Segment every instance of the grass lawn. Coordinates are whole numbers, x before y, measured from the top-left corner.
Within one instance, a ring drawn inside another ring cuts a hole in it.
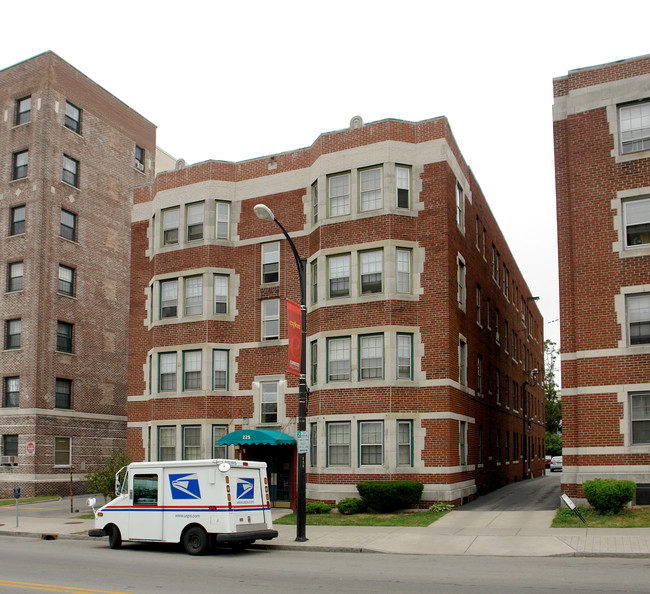
[[[580,527],[603,528],[625,528],[650,527],[650,506],[636,506],[624,509],[616,515],[600,515],[591,508],[587,506],[581,506],[576,509],[578,509],[587,523],[583,524],[579,517],[571,510],[565,507],[558,508],[556,515],[552,523],[552,528],[567,528]]]
[[[321,514],[306,514],[306,524],[313,526],[383,526],[426,527],[449,512],[436,512],[422,511],[424,512],[400,513],[374,513],[348,514],[335,513]],[[273,523],[277,525],[296,525],[296,514],[293,513],[274,520]]]
[[[39,496],[37,497],[23,497],[19,498],[19,505],[27,503],[41,502],[46,501],[56,501],[61,498],[57,496]],[[9,499],[0,499],[0,506],[9,506],[7,505],[15,506],[15,501],[14,497]]]

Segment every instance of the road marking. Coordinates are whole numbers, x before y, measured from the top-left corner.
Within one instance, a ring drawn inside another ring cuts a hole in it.
[[[27,589],[55,592],[60,592],[74,594],[127,594],[129,593],[114,591],[99,590],[88,588],[81,588],[69,586],[62,586],[51,584],[40,584],[34,583],[13,581],[0,579],[0,587],[21,587]]]

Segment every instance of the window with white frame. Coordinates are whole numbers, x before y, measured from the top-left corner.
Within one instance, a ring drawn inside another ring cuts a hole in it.
[[[350,348],[350,337],[342,337],[338,338],[327,338],[327,344],[328,366],[328,382],[339,381],[349,381],[351,373]]]
[[[396,166],[396,176],[397,198],[397,207],[399,208],[410,209],[410,204],[411,168],[403,166]]]
[[[504,344],[504,349],[506,354],[509,353],[509,324],[507,320],[504,320],[504,338],[503,336]]]
[[[359,256],[360,280],[361,294],[379,293],[382,292],[383,256],[383,250],[372,250],[374,251],[361,252]]]
[[[177,369],[177,357],[176,353],[159,353],[159,391],[176,391],[177,387],[176,375]]]
[[[459,356],[459,383],[464,386],[467,384],[467,345],[464,339],[460,338],[459,341],[458,358]]]
[[[477,429],[477,463],[482,465],[483,461],[483,426],[479,425]]]
[[[278,423],[278,386],[277,382],[265,382],[261,384],[261,415],[260,419],[261,423]]]
[[[64,265],[60,264],[58,271],[58,293],[69,296],[74,296],[74,269]]]
[[[274,242],[262,244],[262,283],[275,283],[279,281],[280,242]]]
[[[328,466],[350,466],[351,462],[350,455],[350,441],[351,437],[350,430],[350,422],[331,422],[327,424],[327,439],[328,443],[327,460]]]
[[[477,393],[482,396],[483,393],[483,372],[482,357],[479,353],[477,356]]]
[[[4,377],[4,392],[3,407],[19,407],[19,402],[20,380],[19,376]]]
[[[464,259],[459,255],[457,257],[457,299],[459,307],[464,310],[466,303],[466,267]]]
[[[630,345],[650,344],[650,292],[645,294],[626,295],[626,307],[628,327],[628,341]]]
[[[383,464],[383,421],[359,421],[359,460],[360,466],[379,466]]]
[[[186,208],[186,233],[187,241],[199,240],[203,238],[204,210],[204,202],[189,204]]]
[[[381,208],[382,204],[382,168],[376,167],[374,168],[359,170],[359,203],[361,212],[373,210]]]
[[[162,246],[178,244],[179,238],[179,219],[180,207],[174,207],[162,211]]]
[[[201,379],[202,373],[202,351],[198,350],[191,351],[183,351],[183,390],[200,390],[202,385]]]
[[[476,321],[479,326],[481,326],[481,287],[477,283],[476,288]]]
[[[383,379],[384,353],[383,334],[359,336],[359,379]]]
[[[406,294],[411,293],[412,288],[411,273],[412,250],[408,249],[399,248],[396,250],[397,270],[397,292]]]
[[[219,441],[222,437],[226,435],[228,427],[227,425],[212,425],[212,458],[227,459],[228,457],[228,446],[223,445],[219,445]]]
[[[412,466],[412,421],[409,420],[405,421],[397,421],[397,466]]]
[[[216,239],[221,240],[228,240],[230,236],[230,202],[216,201]]]
[[[650,149],[650,101],[644,101],[632,105],[620,106],[619,111],[620,132],[622,153],[625,154],[648,150]]]
[[[196,460],[201,459],[201,427],[198,425],[182,426],[182,460]]]
[[[631,416],[632,428],[632,445],[643,444],[650,444],[650,390],[643,392],[630,393]]]
[[[311,264],[311,294],[312,304],[318,303],[318,263],[316,259]]]
[[[456,187],[456,219],[457,225],[461,231],[464,231],[464,193],[462,187],[457,182]]]
[[[405,379],[409,380],[413,379],[413,359],[412,355],[413,345],[413,335],[411,334],[397,333],[397,379]]]
[[[331,298],[349,296],[350,292],[350,254],[328,257],[329,296]]]
[[[229,353],[228,350],[216,349],[213,352],[213,389],[228,389],[228,357]]]
[[[176,460],[176,426],[160,426],[158,429],[158,461],[171,461]]]
[[[262,300],[262,340],[270,340],[279,338],[279,299]]]
[[[222,275],[214,274],[214,314],[227,314],[228,312],[229,279],[228,275]]]
[[[178,292],[178,279],[170,279],[172,280],[160,281],[160,318],[163,319],[177,316]]]
[[[318,221],[318,183],[316,180],[311,186],[312,210],[312,224],[316,224]]]
[[[467,465],[467,421],[459,421],[459,451],[460,465],[462,466]]]
[[[634,248],[650,245],[650,198],[646,197],[641,199],[628,200],[623,202],[624,239],[626,248]]]
[[[186,316],[202,314],[202,292],[203,280],[202,276],[185,277],[185,314]]]
[[[55,437],[54,452],[54,466],[70,466],[71,462],[71,437]]]
[[[335,175],[328,177],[328,199],[329,217],[341,216],[350,214],[350,173]]]

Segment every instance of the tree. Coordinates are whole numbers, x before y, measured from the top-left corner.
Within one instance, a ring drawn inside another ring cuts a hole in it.
[[[91,491],[101,493],[106,501],[115,493],[115,475],[121,468],[129,464],[130,461],[126,453],[121,448],[112,452],[110,456],[102,466],[97,466],[90,472],[85,477],[89,484]]]
[[[560,434],[561,430],[561,401],[555,374],[555,366],[559,352],[556,343],[548,339],[544,343],[544,381],[545,403],[545,426],[547,434]]]
[[[562,455],[562,437],[559,435],[546,432],[546,436],[545,443],[546,454],[552,456]]]

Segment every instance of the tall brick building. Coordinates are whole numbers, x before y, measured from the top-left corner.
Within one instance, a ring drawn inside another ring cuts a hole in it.
[[[637,502],[650,503],[650,308],[650,55],[572,71],[554,80],[554,122],[561,316],[564,491],[576,497],[583,497],[582,482],[598,477],[634,480],[637,484]]]
[[[242,162],[207,161],[160,174],[152,185],[136,189],[132,221],[132,266],[129,358],[128,449],[133,459],[186,459],[225,456],[267,460],[275,504],[294,504],[298,378],[286,372],[288,346],[285,299],[299,302],[299,282],[292,251],[275,224],[257,219],[252,208],[260,202],[270,207],[307,261],[307,378],[310,391],[307,420],[311,443],[307,472],[307,498],[328,501],[356,495],[355,483],[368,479],[417,479],[425,484],[423,500],[462,502],[483,491],[544,472],[544,398],[534,370],[541,368],[543,339],[541,315],[472,173],[462,156],[444,117],[415,123],[389,120],[366,124],[354,117],[349,129],[323,134],[308,148]]]
[[[133,188],[154,180],[155,126],[50,51],[0,71],[0,218],[1,281],[0,307],[3,329],[0,369],[2,400],[0,411],[0,497],[10,496],[12,487],[21,486],[23,495],[66,492],[71,478],[79,482],[89,468],[126,441],[127,345],[129,285],[130,221]]]

